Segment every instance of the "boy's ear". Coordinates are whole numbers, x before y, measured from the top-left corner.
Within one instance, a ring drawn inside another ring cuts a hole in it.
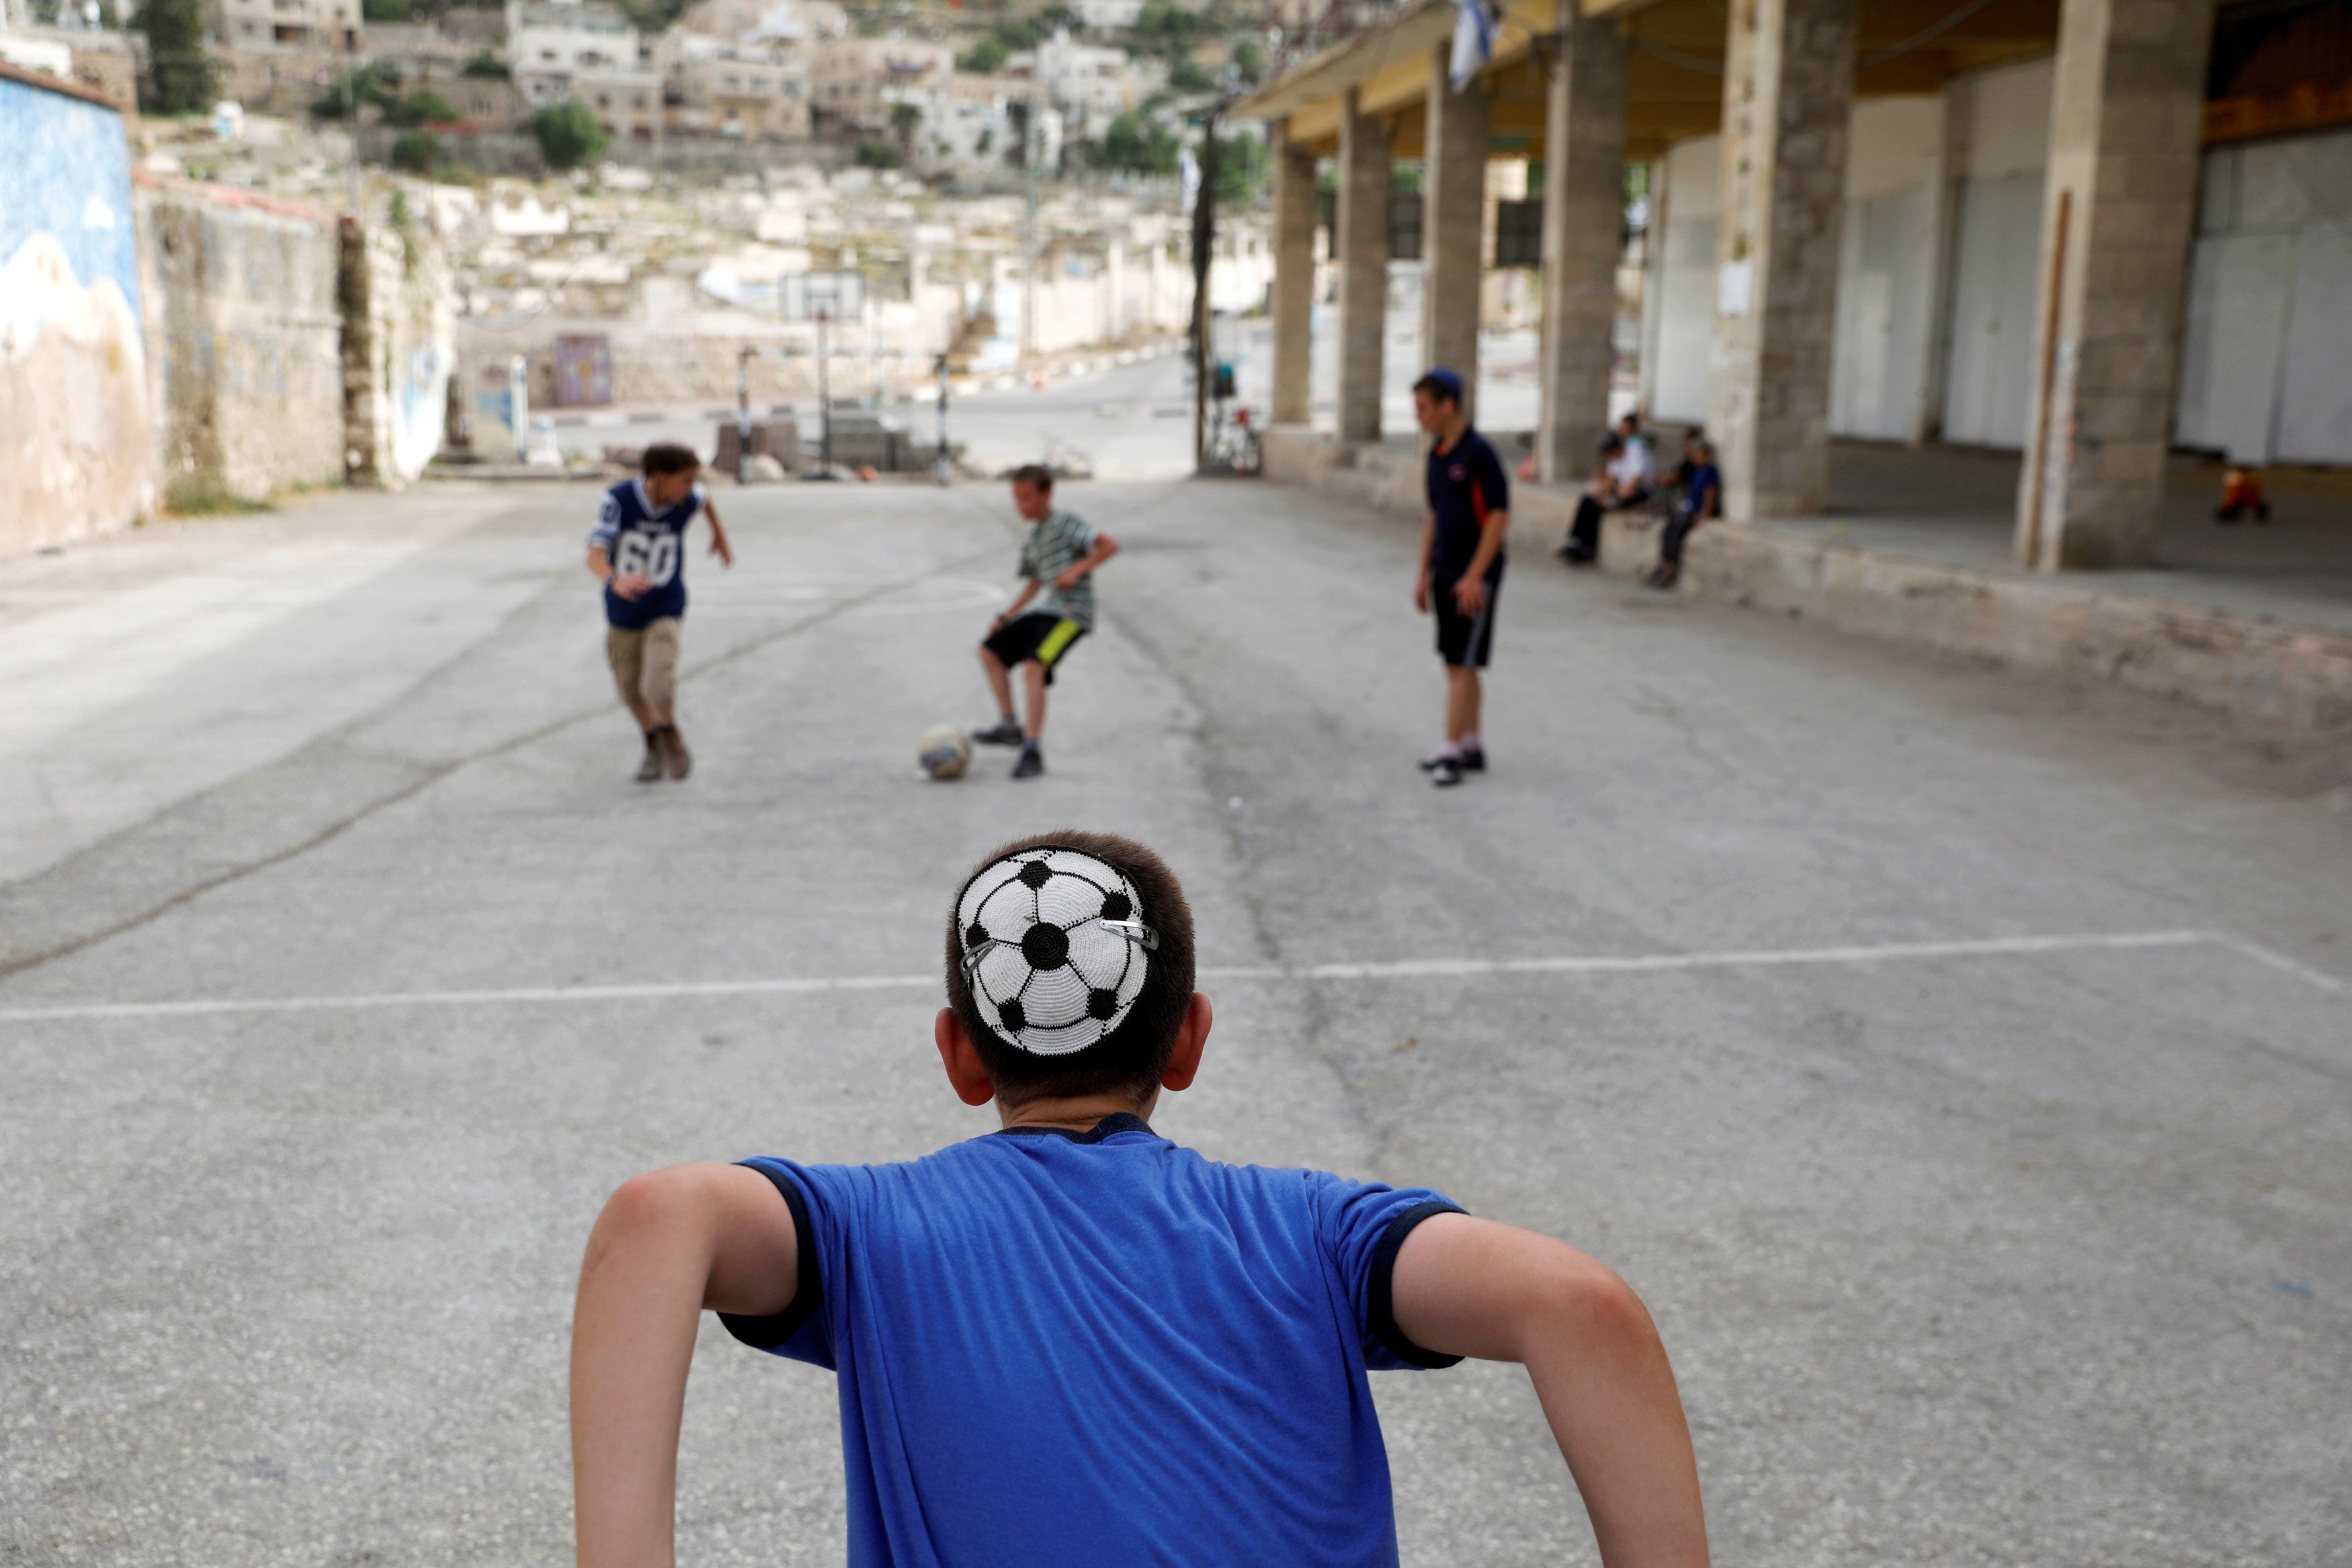
[[[974,1107],[988,1104],[995,1096],[994,1088],[982,1060],[952,1008],[941,1008],[935,1018],[935,1041],[950,1084],[962,1103]]]
[[[1195,1079],[1213,1023],[1213,1008],[1209,998],[1196,991],[1191,996],[1168,1066],[1160,1077],[1160,1086],[1173,1092],[1187,1089]]]

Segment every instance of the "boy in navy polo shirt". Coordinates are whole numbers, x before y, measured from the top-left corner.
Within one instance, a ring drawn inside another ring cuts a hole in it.
[[[675,723],[675,679],[680,651],[680,626],[687,601],[683,570],[685,530],[698,511],[710,520],[711,553],[731,568],[731,549],[718,513],[698,479],[700,459],[691,449],[675,443],[656,443],[642,455],[643,476],[610,487],[587,542],[586,566],[604,585],[608,657],[620,695],[645,732],[645,751],[635,778],[641,782],[686,779],[692,758]]]
[[[1507,526],[1508,479],[1494,448],[1471,426],[1463,408],[1463,385],[1456,372],[1440,366],[1424,374],[1412,387],[1417,423],[1433,439],[1427,458],[1426,494],[1429,507],[1413,591],[1416,611],[1435,612],[1437,650],[1446,669],[1445,738],[1440,752],[1420,763],[1438,787],[1459,785],[1466,772],[1485,770],[1486,758],[1479,732],[1482,695],[1480,672],[1489,662],[1496,603],[1506,564],[1504,539]]]
[[[1065,831],[1008,844],[965,880],[949,914],[944,1007],[933,1038],[950,1088],[968,1105],[994,1102],[1003,1127],[908,1164],[828,1167],[774,1158],[672,1167],[627,1181],[605,1206],[586,1248],[574,1322],[571,1403],[581,1568],[670,1563],[680,1417],[700,1312],[712,1309],[739,1341],[836,1372],[847,1495],[849,1568],[1055,1568],[1139,1563],[1190,1568],[1391,1568],[1399,1561],[1387,1462],[1367,1371],[1449,1365],[1465,1355],[1523,1363],[1589,1511],[1605,1564],[1702,1568],[1707,1554],[1693,1449],[1667,1359],[1642,1302],[1615,1274],[1556,1240],[1468,1216],[1441,1196],[1311,1171],[1216,1164],[1156,1134],[1149,1124],[1160,1092],[1188,1088],[1200,1070],[1213,1011],[1194,983],[1192,917],[1175,876],[1148,848],[1108,835]]]

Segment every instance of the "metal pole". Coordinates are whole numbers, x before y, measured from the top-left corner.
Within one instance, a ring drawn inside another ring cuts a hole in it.
[[[1039,95],[1033,80],[1024,123],[1024,271],[1021,351],[1024,361],[1035,358],[1037,339],[1035,328],[1038,256],[1037,225],[1039,196],[1038,165],[1042,141]]]
[[[739,484],[748,484],[750,480],[750,455],[751,428],[749,366],[754,350],[747,345],[739,352],[738,392],[738,419],[739,450],[736,477]]]
[[[828,333],[829,311],[821,308],[816,313],[818,372],[821,423],[821,469],[825,478],[832,478],[833,449],[831,435],[831,409],[828,375],[829,344]]]
[[[1218,169],[1217,110],[1212,109],[1205,120],[1192,235],[1194,288],[1192,326],[1195,388],[1194,425],[1196,469],[1204,462],[1208,448],[1208,408],[1211,376],[1209,280],[1214,236],[1214,193]]]
[[[936,478],[939,487],[948,487],[951,479],[951,468],[949,444],[947,414],[950,392],[949,362],[947,354],[943,353],[938,357],[936,369],[938,384],[937,420]]]

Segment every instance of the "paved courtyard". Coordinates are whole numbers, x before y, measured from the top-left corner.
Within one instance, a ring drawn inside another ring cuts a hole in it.
[[[1413,523],[1262,484],[1140,482],[1068,486],[1065,500],[1127,542],[1100,581],[1105,621],[1057,685],[1043,780],[1013,784],[1000,752],[946,786],[911,765],[924,727],[987,716],[970,647],[1009,586],[1015,524],[997,486],[719,487],[740,565],[693,556],[681,720],[698,758],[689,782],[639,787],[579,556],[593,486],[436,487],[147,532],[8,566],[0,602],[0,1563],[551,1564],[570,1552],[563,1379],[572,1284],[590,1220],[618,1180],[659,1163],[772,1152],[821,1161],[908,1157],[991,1125],[948,1093],[928,1043],[946,899],[974,856],[1011,834],[1070,823],[1126,831],[1160,846],[1189,884],[1220,1019],[1203,1077],[1157,1124],[1217,1155],[1430,1183],[1480,1213],[1563,1236],[1622,1270],[1659,1317],[1694,1422],[1719,1563],[2352,1564],[2352,744],[1912,655],[1520,559],[1502,594],[1486,778],[1435,792],[1411,764],[1433,740],[1439,675],[1408,599]],[[1379,1377],[1409,1565],[1591,1562],[1575,1494],[1516,1368]],[[843,1493],[831,1379],[737,1347],[711,1324],[697,1359],[681,1470],[681,1563],[837,1563]]]

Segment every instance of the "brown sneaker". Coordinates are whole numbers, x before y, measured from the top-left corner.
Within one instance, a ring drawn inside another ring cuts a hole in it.
[[[635,776],[636,781],[643,783],[657,781],[662,779],[664,772],[664,761],[658,741],[653,732],[646,732],[644,757]]]
[[[656,733],[656,738],[670,779],[682,781],[691,773],[692,757],[675,724],[662,727]]]

